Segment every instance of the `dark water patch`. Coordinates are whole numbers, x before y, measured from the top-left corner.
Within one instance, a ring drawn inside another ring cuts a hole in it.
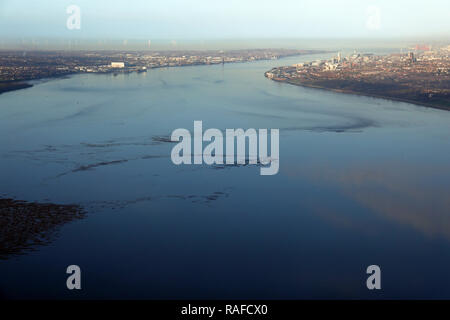
[[[53,153],[60,152],[62,151],[60,147],[58,147],[51,145],[44,145],[41,149],[25,150],[16,150],[11,152],[14,154],[25,154],[32,155],[30,154],[49,153]]]
[[[81,219],[85,216],[85,212],[82,207],[75,205],[61,205],[49,203],[41,203],[31,202],[9,199],[0,199],[0,260],[5,260],[9,258],[36,250],[38,246],[47,245],[55,238],[58,228],[67,223]]]
[[[99,149],[94,152],[100,152],[100,149],[111,149],[117,147],[136,147],[156,146],[162,143],[177,143],[171,140],[170,136],[164,135],[166,136],[139,137],[112,139],[107,141],[95,142],[82,142],[78,144],[74,144],[70,145],[66,144],[62,145],[43,145],[41,149],[21,150],[14,150],[7,154],[3,154],[3,157],[7,157],[14,155],[36,156],[40,154],[56,154],[54,153],[68,154],[72,153],[83,154],[83,148],[92,149]]]
[[[178,143],[178,141],[173,141],[170,136],[166,136],[168,135],[164,136],[153,136],[152,139],[154,142],[165,143]]]
[[[303,131],[324,132],[342,133],[347,132],[363,132],[363,129],[371,128],[380,126],[374,121],[369,119],[355,118],[353,122],[345,124],[340,124],[320,126],[298,126],[282,128],[281,127],[280,131]]]
[[[140,159],[145,160],[150,159],[154,159],[167,158],[171,157],[168,155],[145,155],[139,158]]]
[[[92,104],[81,108],[75,112],[61,117],[55,118],[50,118],[46,120],[38,122],[28,127],[29,128],[40,127],[60,122],[61,121],[65,121],[78,120],[78,118],[84,119],[85,118],[89,118],[93,116],[104,108],[108,106],[108,103],[99,103],[95,104]],[[79,102],[77,100],[76,105],[79,105]]]
[[[192,202],[193,203],[202,203],[207,204],[213,201],[215,201],[223,197],[224,198],[228,198],[230,193],[217,191],[207,195],[170,195],[166,197],[170,198],[174,198],[182,200],[187,200]]]
[[[160,155],[143,155],[145,156],[141,156],[130,159],[124,159],[108,161],[103,161],[91,164],[78,166],[74,169],[67,172],[62,173],[56,176],[56,178],[58,178],[67,175],[71,173],[75,173],[80,172],[92,170],[97,168],[100,167],[112,165],[116,165],[126,163],[131,161],[140,160],[158,159],[163,158],[167,158],[170,156]]]
[[[86,147],[89,148],[109,148],[113,147],[132,146],[153,146],[158,144],[159,143],[151,142],[144,142],[146,141],[140,142],[117,142],[111,141],[113,142],[97,143],[81,143],[81,145]]]
[[[94,104],[86,107],[70,115],[64,117],[60,119],[57,119],[57,121],[64,120],[71,120],[80,117],[88,117],[92,115],[92,114],[96,112],[100,109],[106,105],[102,103],[103,104]]]
[[[234,113],[236,113],[254,118],[257,117],[257,118],[274,119],[278,119],[285,120],[290,118],[278,115],[268,114],[258,113],[239,111],[234,111]]]
[[[68,92],[76,94],[77,93],[96,93],[100,92],[104,94],[107,94],[113,91],[115,92],[120,91],[127,92],[140,90],[139,86],[116,86],[112,87],[106,86],[101,86],[101,85],[93,87],[88,84],[81,83],[81,85],[74,86],[70,86],[66,85],[57,87],[57,90],[60,91]]]
[[[98,167],[112,165],[124,163],[128,162],[128,160],[124,159],[123,160],[119,160],[107,161],[97,163],[88,165],[83,165],[71,171],[74,172],[85,171],[93,169]]]
[[[221,84],[225,82],[225,80],[221,79],[212,79],[209,77],[203,77],[197,76],[199,77],[193,77],[192,80],[194,80],[208,83],[217,84]]]
[[[76,163],[73,159],[81,160],[79,157],[88,159],[96,156],[109,154],[120,151],[127,147],[148,147],[160,145],[164,142],[171,142],[170,137],[160,136],[152,138],[145,137],[135,138],[117,139],[100,142],[83,142],[79,144],[65,145],[44,145],[41,149],[21,150],[14,150],[1,155],[2,158],[10,158],[19,157],[34,161],[40,161],[44,163]],[[142,156],[137,156],[129,160],[148,159],[162,157],[158,155],[146,155]],[[141,150],[141,153],[146,153]]]
[[[227,164],[224,160],[224,164],[214,164],[208,167],[217,170],[230,169],[232,168],[247,167],[253,166],[258,167],[270,167],[271,163],[275,160],[274,159],[270,159],[269,158],[268,163],[262,163],[259,158],[258,160],[257,158],[256,163],[250,163],[250,159],[246,157],[245,162],[246,163],[241,164],[236,162],[232,164]]]
[[[74,169],[67,172],[62,173],[56,176],[56,178],[59,178],[63,176],[67,175],[71,173],[75,173],[80,172],[87,171],[100,167],[120,164],[128,162],[130,160],[124,159],[120,160],[104,161],[87,165],[83,165],[79,166]]]
[[[221,199],[222,198],[228,198],[230,195],[230,193],[226,191],[217,191],[210,194],[203,195],[187,194],[189,195],[181,194],[174,194],[162,195],[146,196],[130,200],[97,201],[90,202],[82,205],[87,208],[92,212],[104,210],[121,210],[126,208],[126,207],[140,203],[158,201],[166,199],[184,201],[188,201],[194,204],[198,204],[209,205],[213,202]]]

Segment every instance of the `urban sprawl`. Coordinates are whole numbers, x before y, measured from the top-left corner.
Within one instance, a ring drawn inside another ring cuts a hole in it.
[[[275,68],[265,73],[266,77],[276,81],[284,82],[309,87],[327,89],[339,92],[343,92],[374,96],[410,102],[443,109],[450,109],[450,46],[431,48],[425,45],[418,45],[407,52],[383,56],[368,54],[355,53],[345,57],[340,53],[330,60],[319,60],[285,67]]]

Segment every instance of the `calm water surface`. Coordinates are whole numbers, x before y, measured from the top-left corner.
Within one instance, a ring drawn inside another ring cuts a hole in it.
[[[398,102],[340,94],[276,83],[264,78],[263,73],[275,66],[313,60],[323,56],[304,56],[275,61],[151,70],[147,74],[114,75],[82,75],[39,83],[32,88],[0,95],[0,197],[31,201],[81,204],[87,213],[84,219],[64,224],[47,246],[35,246],[35,250],[0,261],[0,295],[9,298],[434,298],[450,298],[450,113]],[[262,177],[257,166],[218,168],[204,166],[174,166],[169,158],[173,144],[165,141],[175,128],[193,129],[193,120],[202,120],[204,128],[280,128],[280,172],[276,176]],[[69,292],[65,286],[65,268],[73,263],[82,267],[82,292]],[[366,289],[366,267],[373,264],[380,265],[382,272],[382,291],[374,293]]]

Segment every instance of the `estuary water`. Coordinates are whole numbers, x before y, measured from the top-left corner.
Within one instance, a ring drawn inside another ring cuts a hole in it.
[[[450,113],[400,102],[342,94],[278,83],[266,79],[263,73],[273,67],[330,57],[324,54],[250,63],[158,69],[138,74],[78,75],[64,79],[37,82],[34,87],[0,95],[0,196],[33,202],[80,205],[86,213],[82,218],[50,228],[47,244],[28,243],[33,250],[23,250],[0,261],[0,296],[4,298],[60,298],[201,299],[232,298],[236,299],[391,298],[450,298]],[[280,172],[274,176],[261,176],[259,166],[218,167],[202,165],[175,166],[169,157],[174,144],[167,140],[174,129],[185,128],[192,131],[194,120],[203,120],[203,128],[269,128],[280,128]],[[66,289],[66,267],[78,264],[82,271],[82,291]],[[371,265],[381,266],[382,291],[368,291],[366,268]]]

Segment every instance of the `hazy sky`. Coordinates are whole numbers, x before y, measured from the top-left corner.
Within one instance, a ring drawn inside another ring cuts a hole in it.
[[[88,39],[212,39],[235,38],[289,38],[398,37],[448,36],[450,32],[450,0],[444,0],[322,0],[174,0],[70,0],[0,0],[0,35],[3,39],[12,38],[47,37]],[[66,12],[68,5],[77,5],[81,10],[81,29],[69,30],[66,23],[69,16]]]

